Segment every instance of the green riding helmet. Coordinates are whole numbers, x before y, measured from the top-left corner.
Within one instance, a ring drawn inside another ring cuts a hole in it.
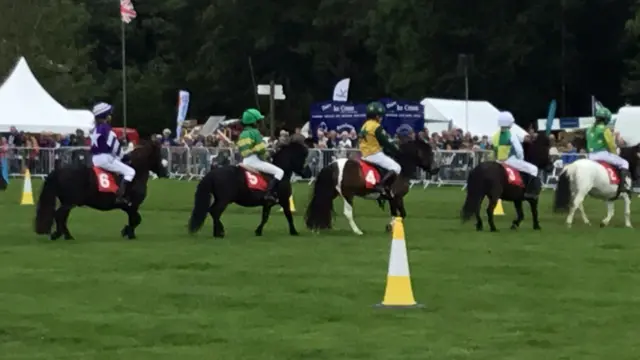
[[[245,125],[250,125],[254,124],[258,121],[264,119],[264,117],[260,112],[260,111],[254,108],[250,108],[250,109],[245,110],[242,116],[241,123]]]
[[[602,107],[600,107],[596,110],[595,115],[596,121],[599,120],[603,120],[605,124],[609,123],[612,117],[612,113],[609,109]]]
[[[379,116],[383,116],[385,113],[385,108],[383,104],[379,102],[372,102],[367,105],[366,113],[367,117],[367,118],[371,118]]]

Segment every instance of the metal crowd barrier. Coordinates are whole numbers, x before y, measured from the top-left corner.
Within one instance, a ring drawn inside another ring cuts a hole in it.
[[[24,169],[28,168],[32,176],[43,178],[57,167],[73,164],[90,166],[91,162],[91,155],[88,148],[79,147],[35,148],[11,148],[6,154],[10,177],[16,177],[23,176]],[[187,147],[164,147],[162,156],[167,160],[170,177],[181,180],[193,180],[202,178],[209,170],[215,167],[231,164],[237,164],[241,159],[238,152],[234,149],[229,148]],[[416,178],[412,180],[412,185],[420,184],[424,187],[449,185],[464,186],[470,170],[483,161],[492,160],[492,151],[448,150],[436,150],[435,159],[439,167],[439,172],[436,176],[428,177],[423,170],[418,170]],[[360,152],[356,149],[310,149],[307,163],[313,176],[309,179],[294,178],[294,180],[312,181],[322,168],[339,158],[360,158]],[[542,175],[545,185],[554,187],[563,164],[560,155],[551,156],[555,166],[552,172]],[[577,159],[586,156],[583,154],[567,154]]]

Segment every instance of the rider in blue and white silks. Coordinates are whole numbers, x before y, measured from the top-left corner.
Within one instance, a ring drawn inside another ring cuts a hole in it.
[[[91,148],[93,165],[107,171],[114,172],[123,175],[123,179],[118,189],[117,198],[117,202],[126,202],[125,196],[127,186],[132,182],[137,172],[131,167],[123,163],[120,159],[120,143],[110,124],[112,110],[112,106],[106,103],[98,103],[93,108],[93,113],[95,118],[96,126],[90,135],[91,141]]]

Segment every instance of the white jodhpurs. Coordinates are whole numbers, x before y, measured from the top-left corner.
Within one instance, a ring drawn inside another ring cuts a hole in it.
[[[282,180],[284,176],[284,171],[280,168],[266,161],[261,160],[256,154],[245,157],[242,162],[243,164],[256,170],[262,172],[273,175],[277,180]]]
[[[92,158],[93,165],[108,171],[118,173],[124,176],[124,181],[130,182],[135,178],[136,172],[133,168],[123,163],[116,157],[112,155],[108,154],[96,154]]]
[[[519,159],[514,156],[510,156],[504,163],[520,171],[536,177],[538,176],[538,168],[534,165],[524,160]]]
[[[385,154],[381,151],[362,158],[364,161],[370,162],[379,166],[389,171],[391,171],[398,175],[401,171],[401,166],[394,160]]]
[[[595,161],[603,161],[616,167],[624,169],[629,171],[629,166],[628,161],[615,154],[611,153],[607,151],[597,151],[599,152],[589,153],[588,158]]]

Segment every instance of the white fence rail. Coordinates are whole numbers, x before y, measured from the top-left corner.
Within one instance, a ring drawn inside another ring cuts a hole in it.
[[[15,177],[21,176],[25,167],[29,167],[32,177],[44,177],[57,167],[73,164],[86,165],[91,165],[91,154],[87,148],[77,147],[62,147],[57,149],[43,148],[37,150],[29,148],[13,148],[0,155],[6,157],[10,176]],[[193,148],[179,147],[164,147],[162,156],[167,160],[171,178],[183,180],[192,180],[199,179],[213,167],[238,163],[240,159],[239,153],[233,149],[227,148],[215,148],[197,147]],[[465,184],[469,171],[481,162],[491,159],[491,151],[472,151],[464,150],[454,151],[438,150],[436,154],[436,160],[440,168],[439,174],[428,179],[424,171],[419,171],[412,184],[421,184],[425,187],[429,186],[456,185],[461,186]],[[310,149],[308,164],[313,175],[311,179],[295,179],[312,181],[321,169],[336,159],[348,157],[359,157],[359,151],[354,149],[343,150],[329,149],[324,150],[316,149]],[[553,156],[554,164],[554,170],[548,174],[544,174],[544,183],[552,186],[557,180],[557,175],[563,165],[561,155]],[[580,159],[584,154],[565,154]]]

